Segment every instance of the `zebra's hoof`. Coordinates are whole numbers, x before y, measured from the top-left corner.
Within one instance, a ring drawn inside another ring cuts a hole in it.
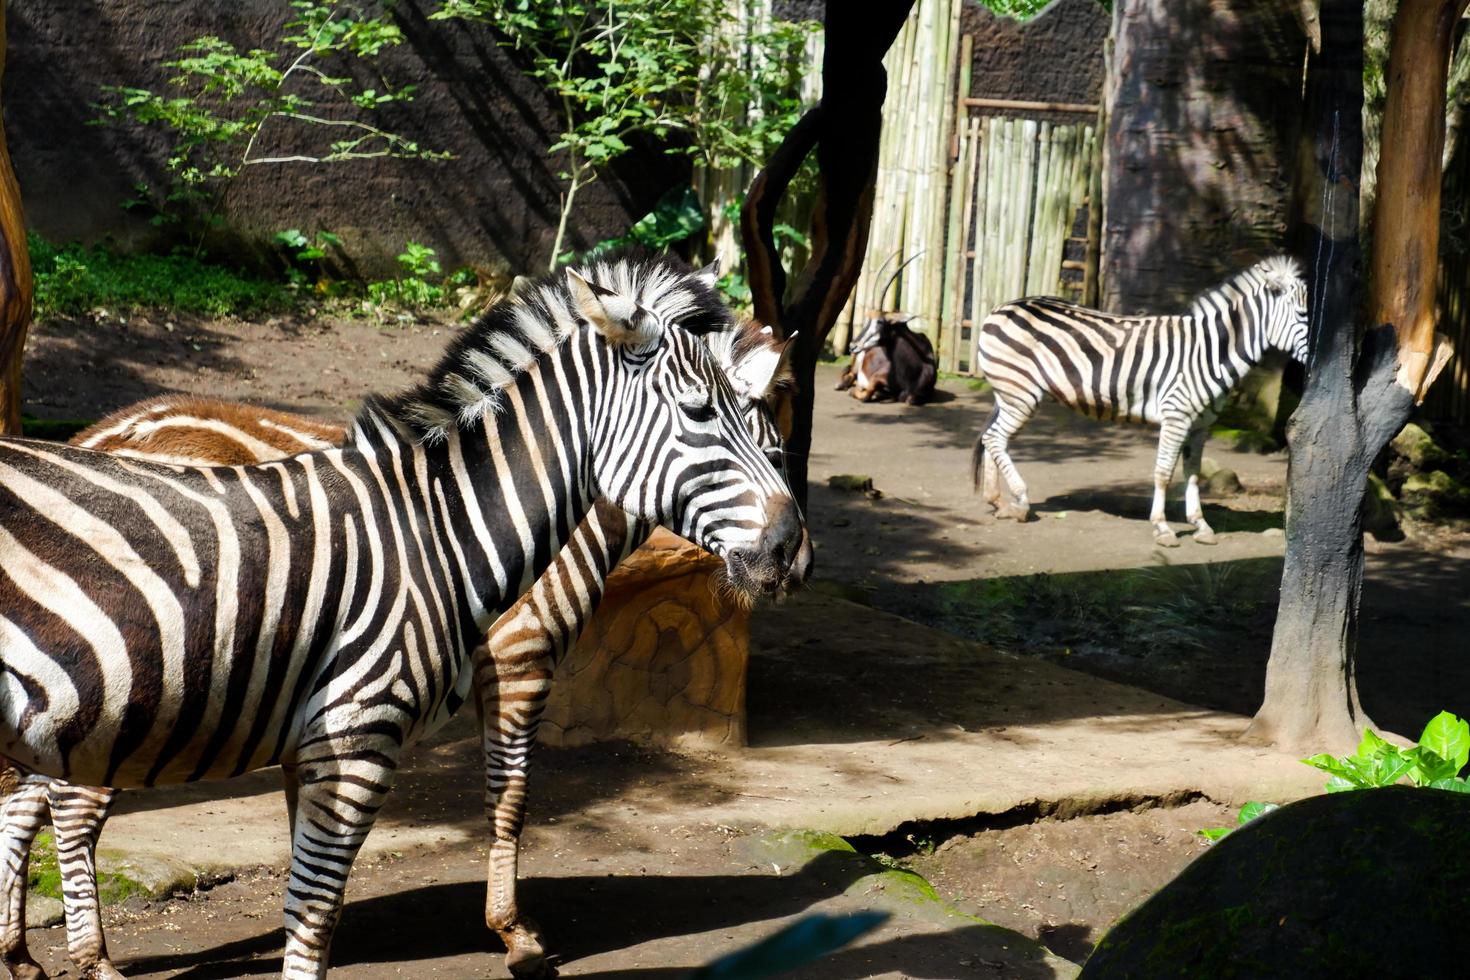
[[[124,976],[109,962],[100,961],[89,968],[82,969],[79,973],[80,980],[125,980]]]
[[[35,961],[27,961],[5,962],[2,967],[7,969],[12,980],[49,980],[49,976]]]
[[[515,926],[500,933],[507,947],[506,967],[516,980],[549,980],[557,975],[554,967],[548,962],[539,929],[532,921],[522,918]]]
[[[1029,508],[1016,506],[1015,504],[1007,503],[996,508],[995,518],[1002,520],[1014,520],[1018,523],[1024,523],[1029,517]]]
[[[1195,543],[1203,545],[1216,545],[1218,540],[1213,530],[1206,526],[1196,530],[1192,536],[1192,539]]]
[[[1162,547],[1171,548],[1175,548],[1180,546],[1180,541],[1175,532],[1171,529],[1156,530],[1154,536],[1155,544]]]

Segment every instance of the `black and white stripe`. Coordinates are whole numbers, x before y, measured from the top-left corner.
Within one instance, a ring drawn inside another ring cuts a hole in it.
[[[1101,419],[1161,425],[1161,433],[1154,474],[1155,491],[1151,516],[1156,539],[1164,545],[1178,544],[1164,514],[1165,490],[1182,448],[1185,458],[1187,519],[1196,529],[1195,540],[1212,544],[1214,535],[1203,517],[1197,484],[1200,458],[1215,404],[1258,362],[1268,347],[1280,349],[1305,363],[1307,347],[1307,304],[1305,283],[1294,259],[1281,256],[1265,259],[1198,297],[1186,314],[1158,316],[1123,316],[1099,312],[1053,298],[1027,298],[1000,306],[983,322],[977,345],[979,365],[994,389],[995,409],[974,448],[975,478],[1001,516],[1024,520],[1029,510],[1028,492],[1006,448],[1047,394],[1079,413]],[[1003,504],[997,470],[1005,479],[1015,501]]]
[[[468,656],[495,618],[544,570],[600,495],[642,520],[667,524],[725,558],[733,587],[754,593],[778,588],[800,546],[802,524],[783,482],[746,430],[739,401],[697,336],[728,321],[705,278],[662,261],[603,263],[518,294],[458,340],[427,383],[406,397],[371,400],[351,428],[349,445],[261,465],[206,469],[164,465],[24,441],[0,441],[0,751],[30,769],[82,784],[124,786],[224,777],[280,762],[294,771],[297,785],[284,975],[320,977],[350,864],[389,789],[401,747],[442,722],[469,694]]]

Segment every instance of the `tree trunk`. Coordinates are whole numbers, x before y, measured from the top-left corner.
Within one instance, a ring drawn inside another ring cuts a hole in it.
[[[1371,722],[1362,711],[1355,680],[1357,618],[1364,563],[1360,510],[1371,462],[1407,419],[1415,400],[1413,390],[1400,382],[1403,346],[1413,335],[1413,324],[1399,322],[1365,331],[1359,346],[1356,285],[1359,280],[1359,183],[1362,149],[1362,6],[1358,0],[1325,0],[1320,11],[1322,46],[1307,67],[1305,163],[1295,205],[1300,215],[1296,249],[1307,261],[1312,317],[1311,353],[1304,397],[1288,426],[1289,447],[1286,550],[1280,601],[1266,677],[1265,699],[1246,737],[1297,752],[1347,751]],[[1379,214],[1397,177],[1411,169],[1399,156],[1426,156],[1437,188],[1442,145],[1390,140],[1389,132],[1424,132],[1417,126],[1443,126],[1443,95],[1431,107],[1438,124],[1393,118],[1397,113],[1429,111],[1390,92],[1379,171]],[[1409,244],[1437,231],[1437,213],[1431,218],[1420,212],[1417,220],[1376,226],[1374,254],[1402,255]],[[1381,274],[1390,278],[1402,271],[1389,264]]]
[[[752,184],[742,210],[742,236],[756,317],[796,340],[791,366],[798,385],[791,412],[792,426],[786,441],[789,480],[796,498],[805,506],[812,431],[815,368],[827,337],[858,279],[870,225],[887,75],[881,61],[908,14],[913,0],[885,0],[871,4],[830,3],[826,6],[822,101],[794,126]],[[802,162],[815,147],[819,166],[819,196],[814,212],[811,256],[787,295],[787,278],[772,232],[777,206]]]
[[[1387,92],[1378,169],[1378,191],[1373,214],[1374,237],[1384,244],[1374,249],[1370,275],[1372,322],[1394,324],[1398,337],[1399,383],[1419,401],[1449,355],[1443,343],[1436,344],[1438,252],[1445,121],[1446,81],[1458,23],[1470,0],[1401,0],[1395,19],[1386,78]]]
[[[20,405],[21,365],[26,336],[32,313],[33,286],[20,191],[8,152],[3,124],[0,120],[0,434],[18,435],[22,432]],[[0,77],[4,72],[6,40],[5,27],[5,3],[0,0]]]
[[[1274,0],[1114,0],[1114,61],[1104,94],[1106,108],[1102,298],[1104,308],[1122,312],[1177,310],[1196,294],[1257,259],[1276,251],[1287,228],[1290,165],[1295,156],[1306,35],[1293,5]]]

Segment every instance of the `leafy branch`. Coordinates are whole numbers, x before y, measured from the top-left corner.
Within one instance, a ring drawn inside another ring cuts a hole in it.
[[[370,14],[347,0],[290,0],[294,15],[286,24],[276,50],[253,48],[243,51],[219,36],[204,36],[180,46],[180,57],[165,64],[174,72],[167,83],[182,94],[166,94],[142,88],[104,85],[97,122],[162,127],[173,137],[165,164],[172,183],[158,199],[146,185],[139,186],[140,198],[155,210],[154,223],[181,221],[180,210],[203,211],[195,242],[213,224],[232,183],[246,167],[290,163],[325,164],[384,157],[443,160],[449,156],[370,122],[364,117],[390,104],[412,101],[414,86],[394,87],[382,79],[367,88],[351,77],[330,74],[322,64],[329,59],[352,59],[370,65],[386,50],[404,42],[401,30],[381,13]],[[320,130],[337,135],[315,151],[257,153],[263,135],[283,141],[288,131]]]

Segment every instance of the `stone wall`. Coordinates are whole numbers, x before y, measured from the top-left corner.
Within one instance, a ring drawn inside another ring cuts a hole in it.
[[[540,738],[547,744],[569,746],[612,738],[625,738],[645,743],[728,748],[744,746],[746,673],[749,651],[748,611],[722,599],[714,581],[724,562],[666,531],[659,530],[644,547],[622,563],[609,579],[606,596],[588,629],[557,671]]]
[[[961,12],[961,33],[974,35],[971,96],[1014,100],[1089,103],[1099,103],[1105,75],[1103,49],[1109,29],[1109,13],[1095,0],[1057,0],[1029,21],[1021,22],[996,15],[974,0],[967,0]]]
[[[387,275],[407,239],[435,247],[447,268],[469,264],[504,272],[541,271],[551,250],[559,207],[561,159],[545,157],[556,126],[549,101],[484,27],[425,19],[438,0],[397,0],[393,14],[409,40],[382,58],[382,74],[396,84],[415,83],[418,97],[383,116],[387,128],[456,156],[445,163],[392,160],[353,161],[328,167],[294,164],[253,168],[232,190],[225,210],[231,225],[247,233],[244,250],[289,226],[340,234],[359,274]],[[5,121],[30,225],[51,240],[114,240],[125,246],[148,244],[161,235],[142,214],[119,207],[136,182],[162,180],[165,145],[157,133],[89,125],[103,83],[160,89],[179,43],[215,33],[245,48],[276,38],[290,11],[285,0],[231,0],[227,3],[174,0],[51,0],[10,4]],[[572,239],[580,247],[621,232],[688,172],[688,161],[643,148],[625,157],[610,176],[579,193]],[[289,130],[272,149],[290,150]]]

